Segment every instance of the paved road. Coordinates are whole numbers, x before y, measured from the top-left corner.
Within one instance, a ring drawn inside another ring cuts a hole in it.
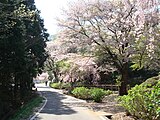
[[[57,90],[47,87],[43,84],[37,84],[38,91],[40,91],[41,92],[43,96],[45,96],[47,100],[46,104],[42,110],[40,112],[33,120],[103,120],[100,118],[100,114],[96,112],[94,112],[90,110],[85,107],[80,106],[86,103],[85,102],[85,101],[77,99],[73,97],[67,95],[61,94],[63,93],[59,90]]]

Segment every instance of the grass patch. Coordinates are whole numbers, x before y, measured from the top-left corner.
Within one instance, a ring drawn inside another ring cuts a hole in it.
[[[26,119],[31,115],[33,114],[34,108],[39,106],[43,101],[43,97],[37,96],[35,97],[37,98],[34,98],[27,103],[23,106],[17,110],[17,112],[8,120],[22,120]]]

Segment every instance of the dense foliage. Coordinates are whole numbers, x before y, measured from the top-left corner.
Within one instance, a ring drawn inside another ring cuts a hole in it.
[[[108,90],[107,91],[100,88],[93,88],[89,89],[85,87],[77,87],[73,89],[72,92],[72,93],[75,97],[87,100],[90,99],[96,102],[101,102],[105,95],[109,95],[112,94],[112,91]]]
[[[71,88],[71,84],[69,83],[63,83],[60,82],[56,83],[50,83],[50,87],[57,89],[64,89],[69,90]]]
[[[73,89],[72,93],[75,97],[83,99],[90,99],[90,93],[88,92],[90,92],[88,88],[84,87],[77,87]]]
[[[132,115],[137,118],[145,120],[159,120],[160,118],[160,80],[159,75],[158,77],[154,77],[149,79],[145,82],[140,85],[136,85],[135,87],[128,91],[128,95],[125,95],[119,98],[120,104]]]
[[[91,88],[90,91],[91,98],[96,102],[101,102],[103,97],[107,94],[108,95],[112,93],[112,92],[108,90],[109,91],[102,90],[104,89],[96,88]]]
[[[150,0],[145,0],[150,2],[143,2],[135,0],[113,1],[98,0],[88,1],[79,1],[70,5],[69,9],[65,10],[64,17],[58,20],[60,26],[64,28],[61,35],[65,39],[69,41],[74,45],[78,44],[83,46],[84,44],[88,45],[93,48],[92,52],[98,51],[102,51],[96,56],[101,56],[104,60],[103,64],[107,65],[110,64],[111,66],[116,68],[121,76],[119,94],[122,95],[127,94],[127,86],[129,79],[129,71],[130,63],[135,64],[131,67],[137,68],[141,68],[145,66],[150,67],[152,66],[159,67],[159,52],[160,54],[159,47],[159,30],[160,32],[159,23],[159,13],[156,6],[160,2],[156,0],[156,3]],[[153,3],[153,6],[149,5]],[[155,9],[151,8],[154,7]]]
[[[6,112],[11,108],[16,108],[22,104],[25,100],[25,96],[31,91],[33,79],[37,74],[41,72],[44,62],[48,56],[44,48],[46,47],[45,41],[47,41],[48,34],[46,33],[46,29],[44,29],[43,21],[40,16],[39,12],[34,4],[34,0],[4,0],[0,2],[0,97],[0,104],[6,105],[9,107],[3,106],[1,115]]]

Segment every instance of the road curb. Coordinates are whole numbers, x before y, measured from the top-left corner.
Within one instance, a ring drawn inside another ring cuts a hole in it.
[[[109,119],[108,118],[104,116],[100,116],[100,119],[103,120],[111,120]]]
[[[45,100],[44,104],[43,105],[38,111],[39,112],[37,112],[28,120],[34,120],[39,114],[45,106],[47,102],[47,98],[43,96],[43,97]],[[41,94],[41,96],[42,96],[42,95]]]

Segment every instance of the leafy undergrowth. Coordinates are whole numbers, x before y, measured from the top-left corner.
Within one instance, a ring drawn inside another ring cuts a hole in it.
[[[19,109],[17,111],[13,116],[14,117],[12,117],[8,120],[24,120],[28,118],[29,116],[33,114],[35,108],[39,106],[40,106],[40,105],[43,101],[43,97],[37,96],[35,97],[37,98],[34,98],[27,103]]]
[[[58,82],[60,83],[50,83],[50,87],[57,89],[67,89],[71,88],[71,87],[70,83],[62,83]]]
[[[128,95],[126,95],[119,97],[120,104],[133,116],[138,119],[147,120],[160,120],[160,76],[159,76],[148,79],[146,82],[145,82],[140,85],[136,85],[135,87],[128,91]]]
[[[73,89],[72,93],[74,96],[74,97],[87,100],[87,99],[91,99],[90,90],[88,88],[84,87],[77,87]]]
[[[104,97],[104,96],[112,94],[112,91],[108,90],[107,91],[100,88],[93,88],[89,89],[85,87],[77,87],[73,89],[72,94],[76,97],[82,99],[89,100],[90,99],[94,101],[95,102],[101,102]]]

